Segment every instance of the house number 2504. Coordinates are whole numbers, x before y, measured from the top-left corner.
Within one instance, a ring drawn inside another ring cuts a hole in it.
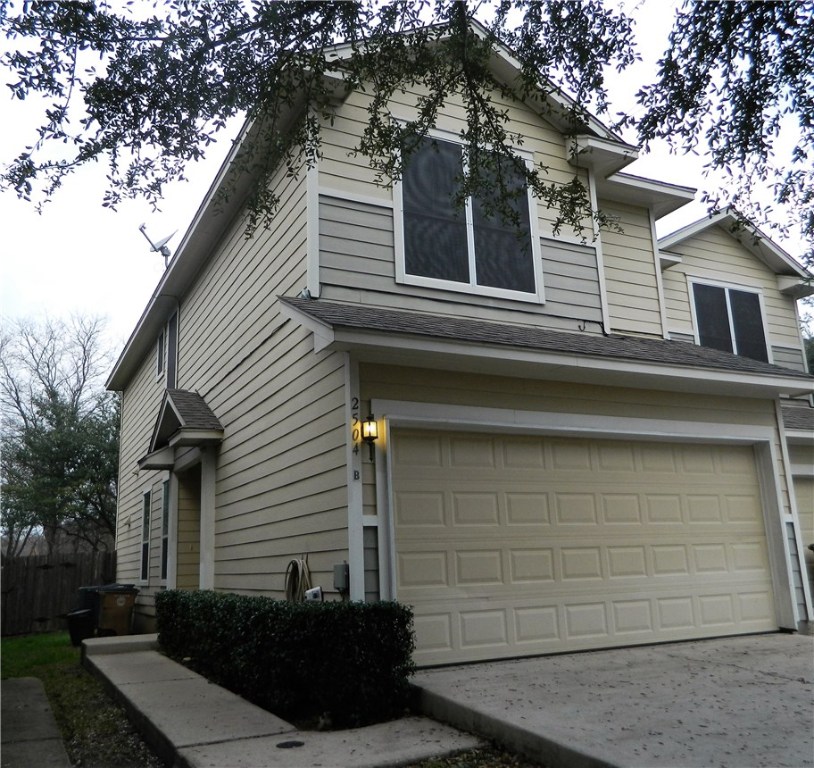
[[[361,424],[359,416],[360,412],[359,408],[360,402],[358,397],[353,397],[351,402],[352,422],[352,437],[354,445],[353,451],[354,455],[359,453],[360,434],[360,424]]]

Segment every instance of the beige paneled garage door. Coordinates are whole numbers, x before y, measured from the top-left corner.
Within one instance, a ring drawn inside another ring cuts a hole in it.
[[[776,628],[754,456],[750,447],[692,445],[394,430],[392,442],[397,598],[415,607],[418,664],[433,664],[771,630]]]

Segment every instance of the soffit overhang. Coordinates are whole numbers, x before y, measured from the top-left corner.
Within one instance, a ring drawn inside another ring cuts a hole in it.
[[[409,328],[409,324],[395,332],[384,322],[354,325],[322,319],[309,310],[309,306],[323,301],[286,298],[280,301],[282,314],[300,323],[312,332],[315,351],[327,350],[349,352],[359,361],[404,366],[608,386],[687,393],[727,395],[741,397],[774,398],[780,395],[806,395],[814,392],[814,377],[766,364],[750,366],[748,361],[733,360],[733,366],[743,363],[748,370],[654,361],[643,356],[649,344],[642,345],[642,358],[637,358],[510,343],[497,338],[508,327],[473,321],[479,330],[491,325],[495,328],[494,341],[465,339],[452,333],[443,335]],[[570,335],[578,344],[586,340],[586,335],[557,333],[558,340]],[[675,341],[625,339],[666,345],[687,344]],[[601,345],[604,337],[592,335],[589,346]],[[702,359],[709,350],[688,344]],[[442,322],[459,325],[468,321],[442,317]],[[403,317],[409,313],[378,310]]]

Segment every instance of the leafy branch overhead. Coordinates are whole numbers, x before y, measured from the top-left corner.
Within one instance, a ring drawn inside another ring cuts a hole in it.
[[[554,182],[543,165],[527,168],[511,150],[520,143],[503,106],[507,99],[533,99],[543,113],[551,106],[550,93],[565,111],[557,117],[573,136],[584,130],[588,111],[602,118],[612,113],[608,78],[636,61],[633,19],[598,0],[498,0],[470,3],[435,0],[391,2],[272,2],[268,0],[168,0],[147,4],[56,0],[0,5],[0,27],[14,46],[2,59],[15,98],[45,97],[45,119],[34,142],[5,170],[4,182],[26,198],[48,199],[78,165],[102,158],[110,166],[105,204],[115,207],[123,198],[141,196],[157,204],[167,183],[182,178],[189,162],[200,159],[232,117],[247,116],[254,135],[238,159],[238,169],[250,170],[258,180],[250,207],[253,227],[267,220],[277,204],[267,183],[270,172],[283,161],[294,171],[320,154],[320,127],[330,121],[337,96],[346,89],[363,89],[369,98],[367,125],[353,150],[364,155],[385,184],[399,178],[403,164],[454,95],[464,104],[469,161],[462,182],[461,197],[497,181],[504,193],[500,170],[509,161],[524,175],[538,197],[559,213],[559,222],[581,231],[592,216],[607,224],[593,208],[583,182]],[[657,83],[641,88],[642,118],[623,115],[619,124],[634,128],[639,142],[669,137],[680,152],[710,144],[710,166],[730,168],[739,184],[730,199],[748,212],[750,183],[777,184],[776,200],[794,203],[808,234],[812,232],[811,164],[807,157],[812,125],[812,49],[810,27],[814,0],[791,3],[687,3],[677,18]],[[802,143],[779,173],[772,163],[776,136],[784,120],[799,123]],[[518,63],[520,75],[507,84],[490,65],[497,45],[504,45]],[[416,92],[415,120],[399,123],[390,112],[393,97]],[[512,215],[500,196],[493,196],[501,214]]]

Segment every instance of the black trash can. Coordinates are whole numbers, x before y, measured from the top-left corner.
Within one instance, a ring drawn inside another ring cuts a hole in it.
[[[80,646],[83,640],[93,637],[95,632],[96,618],[92,609],[86,608],[69,612],[67,615],[68,628],[71,642],[74,647]]]

